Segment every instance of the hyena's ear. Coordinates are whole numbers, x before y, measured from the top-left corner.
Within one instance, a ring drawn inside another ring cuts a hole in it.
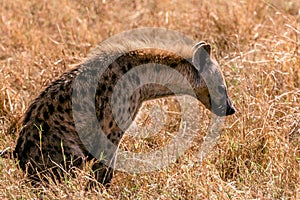
[[[194,65],[199,71],[201,73],[203,71],[205,64],[210,62],[211,60],[211,55],[210,57],[211,51],[211,46],[203,41],[198,43],[194,46],[194,52],[192,61]]]

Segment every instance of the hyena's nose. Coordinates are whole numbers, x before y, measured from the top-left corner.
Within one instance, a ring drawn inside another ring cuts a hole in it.
[[[226,115],[231,115],[235,113],[236,111],[234,107],[228,107],[226,111]]]
[[[231,115],[235,113],[236,111],[236,110],[232,104],[232,103],[228,98],[227,103],[226,115]]]

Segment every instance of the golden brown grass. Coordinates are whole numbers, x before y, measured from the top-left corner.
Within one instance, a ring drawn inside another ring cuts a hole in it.
[[[199,162],[199,149],[204,132],[200,131],[191,148],[176,162],[165,169],[149,173],[138,174],[116,173],[110,189],[85,191],[85,186],[88,180],[88,171],[78,171],[77,178],[66,177],[64,182],[57,184],[53,183],[46,187],[35,188],[25,181],[25,175],[11,159],[0,159],[0,199],[27,199],[43,197],[47,199],[77,199],[84,196],[88,199],[106,198],[113,199],[300,199],[300,51],[300,4],[298,0],[243,1],[233,0],[228,1],[214,0],[197,2],[152,0],[146,1],[89,1],[85,0],[75,1],[64,0],[60,1],[25,1],[21,0],[9,1],[1,0],[0,5],[0,33],[1,37],[0,50],[0,149],[15,146],[20,119],[31,102],[43,88],[63,72],[84,59],[90,49],[106,38],[122,31],[140,27],[163,27],[177,30],[197,40],[206,40],[214,46],[214,54],[221,66],[229,86],[230,95],[234,101],[238,111],[235,115],[227,118],[224,131],[217,145],[204,162]],[[154,103],[167,108],[169,125],[160,132],[161,136],[154,136],[139,146],[128,137],[124,141],[122,148],[133,150],[155,148],[165,143],[169,137],[161,138],[163,134],[170,134],[176,129],[179,110],[173,100],[161,100]],[[140,126],[147,125],[148,109],[152,103],[146,105],[139,121]]]

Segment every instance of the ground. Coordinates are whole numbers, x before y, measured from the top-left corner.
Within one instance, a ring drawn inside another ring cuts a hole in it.
[[[279,199],[300,199],[300,193],[300,73],[300,4],[298,0],[244,1],[232,0],[228,1],[214,0],[197,2],[175,1],[78,1],[17,1],[0,1],[0,33],[1,37],[0,50],[0,150],[9,147],[14,148],[21,125],[20,120],[33,99],[52,81],[61,74],[84,60],[90,50],[103,40],[117,33],[139,27],[163,27],[179,31],[197,41],[205,40],[213,45],[213,54],[220,64],[228,85],[229,93],[237,109],[237,114],[227,117],[222,135],[214,149],[203,162],[199,162],[199,152],[210,112],[203,111],[199,125],[198,135],[184,155],[166,168],[152,172],[139,174],[116,172],[110,189],[98,188],[86,192],[88,168],[77,172],[76,178],[66,177],[63,183],[52,183],[46,187],[33,187],[26,182],[25,175],[11,159],[0,158],[0,199],[26,199],[43,197],[47,199],[60,198],[76,199],[84,195],[88,198],[121,199]],[[165,146],[181,125],[179,104],[175,98],[146,103],[134,128],[129,131],[120,148],[138,152],[148,151]],[[158,107],[165,112],[166,123],[155,135],[142,139],[131,136],[130,132],[140,132],[144,135],[151,134],[147,132],[159,117],[153,117]],[[187,98],[187,102],[194,100]]]

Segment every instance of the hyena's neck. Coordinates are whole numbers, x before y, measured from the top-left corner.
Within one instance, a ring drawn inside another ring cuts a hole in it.
[[[148,49],[137,50],[129,52],[119,57],[116,61],[121,70],[122,77],[119,80],[130,84],[124,84],[128,87],[135,87],[135,94],[139,96],[139,100],[141,101],[164,97],[179,94],[187,94],[192,95],[193,93],[192,89],[202,81],[199,78],[198,72],[195,67],[191,63],[189,58],[184,58],[171,52],[159,49],[154,49],[150,48]],[[133,88],[124,87],[123,89],[127,91]]]
[[[111,98],[112,109],[116,106],[118,107],[117,114],[122,115],[128,111],[133,120],[143,102],[144,101],[164,97],[175,95],[182,95],[184,94],[191,95],[195,94],[193,88],[198,87],[201,82],[197,70],[189,61],[189,60],[167,51],[155,49],[144,49],[129,52],[118,57],[110,66],[107,73],[110,75],[110,83],[113,83],[113,89],[111,93]],[[126,123],[128,117],[123,117],[122,123]],[[103,79],[105,83],[105,76]]]

